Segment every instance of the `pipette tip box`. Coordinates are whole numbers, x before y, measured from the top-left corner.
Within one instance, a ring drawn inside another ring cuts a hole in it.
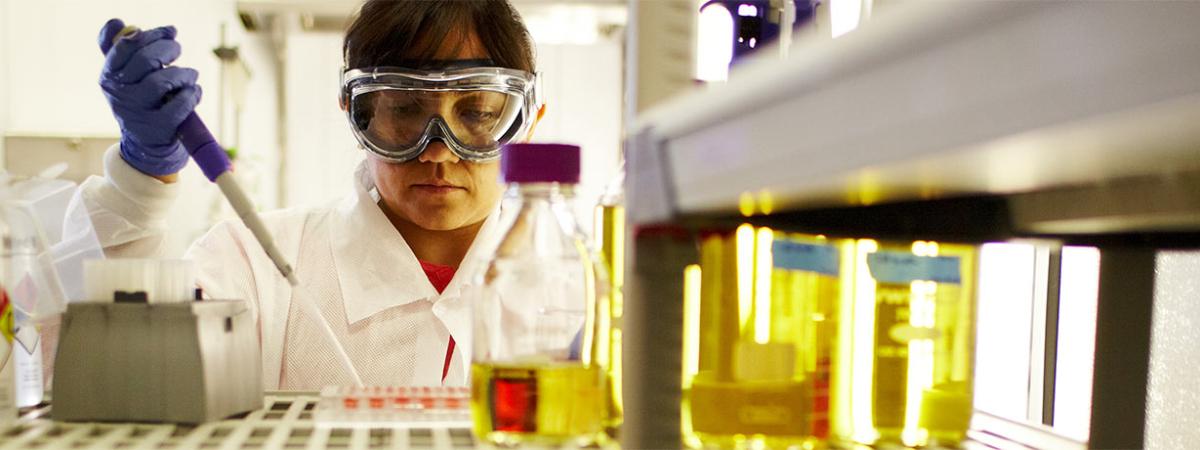
[[[55,420],[202,423],[261,408],[263,395],[260,350],[252,315],[243,301],[201,301],[176,303],[71,303],[63,317],[53,380],[52,416]]]

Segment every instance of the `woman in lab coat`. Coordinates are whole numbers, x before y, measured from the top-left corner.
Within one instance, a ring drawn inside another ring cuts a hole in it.
[[[245,299],[257,319],[262,347],[264,384],[267,389],[318,389],[324,385],[352,383],[314,321],[293,303],[298,296],[308,296],[316,302],[367,385],[466,385],[469,357],[453,338],[469,339],[470,319],[459,293],[495,229],[502,187],[498,182],[500,144],[526,138],[541,112],[534,90],[532,41],[516,11],[505,1],[368,0],[346,33],[343,49],[345,65],[340,103],[367,158],[357,169],[352,193],[333,205],[268,213],[262,217],[302,283],[293,291],[240,221],[221,222],[191,246],[186,256],[197,263],[199,285],[210,299]],[[188,158],[173,131],[200,99],[194,70],[168,66],[180,53],[171,27],[149,30],[121,40],[109,51],[100,81],[122,130],[122,143],[106,152],[104,177],[92,177],[82,185],[79,205],[86,208],[109,257],[164,257],[165,214],[179,195],[174,179]],[[114,18],[101,32],[100,42],[116,38],[123,24]]]

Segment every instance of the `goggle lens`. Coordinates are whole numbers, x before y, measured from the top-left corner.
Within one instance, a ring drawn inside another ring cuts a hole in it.
[[[351,111],[353,124],[364,137],[382,150],[400,152],[419,144],[435,119],[440,118],[446,129],[459,144],[470,149],[485,150],[494,149],[501,145],[519,117],[524,103],[519,95],[486,90],[440,91],[382,89],[356,95],[351,98]]]

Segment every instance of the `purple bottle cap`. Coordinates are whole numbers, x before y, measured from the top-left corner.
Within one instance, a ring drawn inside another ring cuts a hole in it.
[[[578,145],[535,143],[515,143],[505,145],[501,153],[501,173],[506,183],[528,183],[551,182],[574,184],[579,183],[581,150]]]

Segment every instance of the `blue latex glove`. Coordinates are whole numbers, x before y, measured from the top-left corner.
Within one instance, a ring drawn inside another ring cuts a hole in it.
[[[123,159],[136,169],[148,175],[158,176],[177,173],[186,165],[189,156],[177,135],[177,129],[200,101],[201,89],[196,83],[198,74],[193,68],[165,67],[178,58],[181,51],[180,45],[175,41],[176,31],[173,26],[160,27],[123,38],[114,45],[113,40],[125,25],[120,19],[111,19],[102,27],[99,37],[100,48],[107,56],[100,78],[100,84],[121,130],[120,148]]]

